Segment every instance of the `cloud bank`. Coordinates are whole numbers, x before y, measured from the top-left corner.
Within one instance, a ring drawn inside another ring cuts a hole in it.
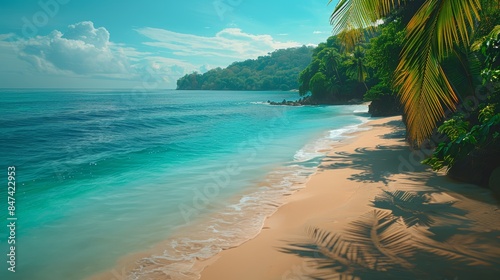
[[[64,32],[56,30],[47,35],[28,38],[17,37],[11,34],[0,34],[0,43],[9,41],[11,45],[15,47],[17,57],[31,65],[30,69],[42,73],[63,77],[83,77],[144,81],[146,77],[156,76],[171,87],[175,87],[175,83],[178,78],[193,71],[204,72],[216,67],[224,67],[235,61],[240,61],[246,59],[253,59],[278,49],[302,46],[297,42],[281,42],[268,35],[257,35],[246,33],[238,28],[227,28],[222,30],[210,37],[179,33],[163,29],[147,27],[134,30],[149,40],[141,43],[145,47],[138,49],[115,43],[110,41],[110,33],[105,27],[95,27],[93,22],[86,21],[69,25]]]
[[[105,75],[117,76],[129,74],[131,71],[129,60],[124,54],[109,41],[110,35],[108,31],[103,27],[95,28],[92,22],[86,21],[69,26],[66,34],[56,30],[45,36],[38,36],[25,40],[20,40],[18,45],[19,51],[18,56],[33,65],[41,72],[68,72],[83,75]]]
[[[217,33],[212,37],[207,37],[173,32],[168,30],[148,27],[144,28],[136,29],[136,31],[154,41],[143,43],[149,46],[171,50],[175,55],[182,56],[217,57],[221,58],[242,59],[249,59],[264,55],[277,49],[296,47],[302,46],[300,43],[291,41],[285,42],[276,41],[271,35],[255,35],[246,33],[238,28],[227,28]]]

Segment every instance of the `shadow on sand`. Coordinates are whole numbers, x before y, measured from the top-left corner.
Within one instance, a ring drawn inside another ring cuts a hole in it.
[[[287,241],[287,246],[278,249],[282,252],[302,257],[310,269],[296,279],[458,279],[498,279],[500,272],[500,217],[498,207],[498,201],[494,200],[487,190],[469,185],[450,184],[449,179],[434,174],[429,175],[426,166],[415,166],[414,171],[406,173],[408,182],[426,182],[425,187],[420,189],[410,186],[402,186],[395,191],[385,189],[370,202],[371,211],[357,218],[344,228],[337,230],[333,224],[327,228],[313,227],[308,228],[309,242]],[[407,158],[411,151],[403,144],[392,146],[378,146],[374,149],[362,148],[356,149],[354,153],[339,153],[326,159],[322,169],[333,169],[350,168],[358,171],[348,179],[358,182],[379,183],[384,187],[394,181],[393,175],[402,173],[399,166],[400,157]],[[398,131],[401,121],[387,123]],[[401,132],[393,132],[388,135],[382,135],[381,138],[390,138]],[[435,199],[442,196],[450,197],[450,199]]]

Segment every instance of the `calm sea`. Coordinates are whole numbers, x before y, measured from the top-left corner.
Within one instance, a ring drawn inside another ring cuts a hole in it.
[[[2,262],[0,269],[0,279],[82,279],[103,271],[115,269],[118,280],[121,271],[116,266],[118,260],[130,254],[160,247],[161,255],[156,254],[138,261],[138,269],[132,272],[131,278],[148,277],[154,268],[175,279],[188,279],[196,274],[192,265],[196,258],[207,258],[225,248],[237,245],[257,234],[265,218],[276,210],[284,196],[303,186],[308,176],[314,173],[324,153],[324,149],[367,120],[367,106],[328,106],[306,107],[268,106],[265,101],[297,100],[297,92],[161,91],[142,94],[125,91],[45,90],[2,90],[0,94],[0,162],[2,187],[0,191],[0,217],[4,224],[0,229]],[[8,237],[7,168],[15,165],[16,273],[7,272]],[[160,268],[148,264],[162,262]]]

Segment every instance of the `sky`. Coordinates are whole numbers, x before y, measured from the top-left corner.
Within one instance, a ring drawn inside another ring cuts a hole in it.
[[[337,1],[321,0],[145,0],[0,0],[0,88],[140,88],[150,90],[176,87],[176,80],[183,75],[196,71],[202,73],[217,67],[225,67],[236,61],[256,58],[278,49],[308,45],[315,45],[326,40],[332,34],[329,17]]]

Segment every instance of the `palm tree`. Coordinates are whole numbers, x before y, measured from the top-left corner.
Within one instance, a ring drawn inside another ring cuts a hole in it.
[[[335,75],[337,80],[339,84],[343,84],[342,78],[338,70],[340,63],[340,54],[332,48],[328,48],[324,50],[325,54],[324,58],[325,64],[323,67],[326,69],[327,73],[331,76],[332,74]]]
[[[406,40],[395,75],[395,86],[398,90],[405,111],[409,138],[420,144],[431,135],[437,124],[445,115],[446,109],[455,110],[459,98],[449,79],[445,74],[441,64],[444,59],[452,54],[456,47],[469,48],[476,24],[480,20],[481,0],[416,0],[412,1],[390,0],[340,0],[332,14],[331,19],[334,33],[344,34],[340,38],[347,38],[349,47],[362,33],[361,29],[372,28],[377,21],[386,17],[401,6],[410,2],[421,3],[420,7],[413,15],[406,28]]]
[[[355,74],[356,79],[359,83],[363,83],[364,87],[365,86],[366,90],[368,90],[368,88],[366,84],[366,79],[368,75],[367,68],[364,63],[364,59],[365,55],[364,51],[362,50],[360,46],[357,46],[352,54],[353,66],[352,70]]]

